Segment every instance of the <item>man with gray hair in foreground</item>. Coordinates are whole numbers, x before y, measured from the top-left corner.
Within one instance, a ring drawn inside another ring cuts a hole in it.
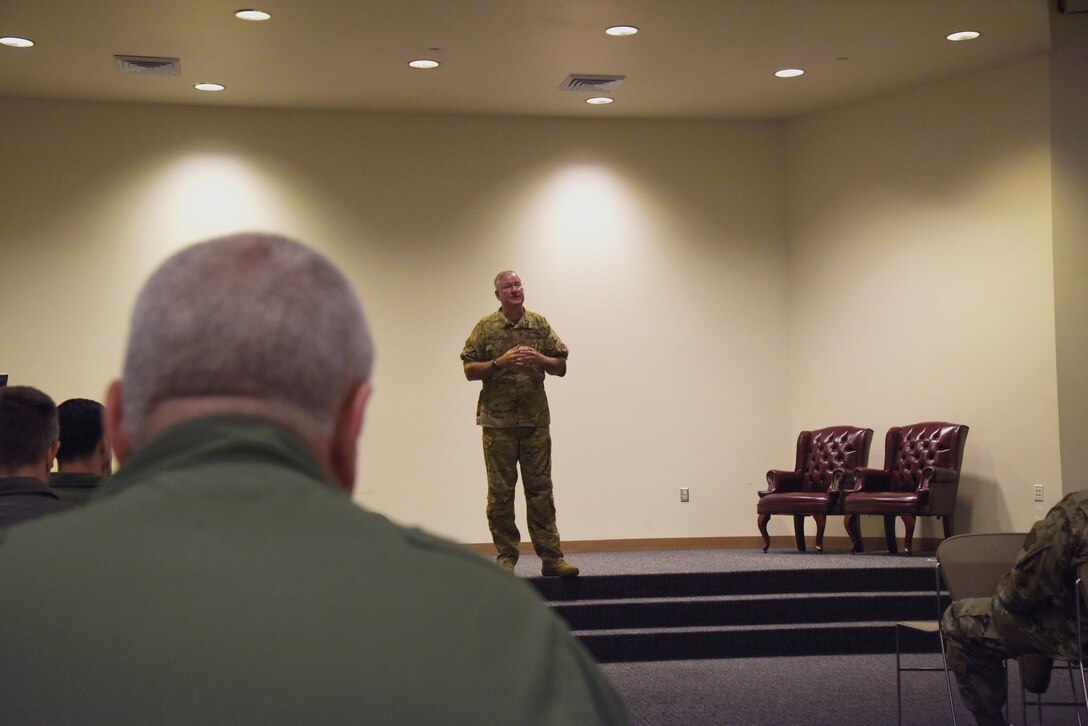
[[[213,240],[178,252],[151,275],[135,306],[122,379],[107,390],[106,426],[121,466],[90,507],[16,528],[0,539],[0,723],[198,723],[595,724],[627,723],[623,706],[592,660],[527,585],[458,545],[395,524],[352,504],[357,440],[370,391],[371,343],[361,305],[343,275],[324,258],[299,244],[276,236],[249,234]]]

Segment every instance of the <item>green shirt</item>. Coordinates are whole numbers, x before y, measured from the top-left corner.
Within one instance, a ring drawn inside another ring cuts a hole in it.
[[[286,430],[256,419],[213,417],[186,422],[163,433],[124,464],[89,506],[12,528],[0,540],[0,723],[158,724],[243,723],[278,724],[620,724],[628,722],[621,702],[584,649],[527,584],[459,545],[393,523],[361,508],[327,478],[302,443]]]
[[[548,426],[551,420],[544,385],[545,372],[527,366],[520,368],[506,368],[484,381],[478,401],[476,421],[478,425],[492,427]],[[544,316],[526,310],[516,324],[507,320],[500,309],[480,319],[466,341],[460,357],[465,362],[484,362],[496,359],[508,350],[518,345],[534,348],[549,357],[566,359],[569,353],[568,348],[552,329]]]
[[[51,490],[55,492],[61,499],[75,506],[81,506],[87,503],[98,490],[104,478],[94,474],[70,472],[52,472],[48,484]]]

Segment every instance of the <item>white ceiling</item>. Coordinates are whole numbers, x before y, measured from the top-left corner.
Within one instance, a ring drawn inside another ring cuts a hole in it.
[[[0,34],[30,37],[37,45],[24,51],[0,46],[0,96],[315,109],[352,109],[399,112],[710,119],[785,119],[865,96],[1014,62],[1049,52],[1048,0],[305,0],[1,0]],[[583,103],[588,94],[558,90],[569,73],[626,75],[609,106],[594,107]],[[180,77],[120,74],[113,54],[181,57]],[[272,20],[255,24],[233,18],[233,10],[252,6],[271,12]],[[602,30],[615,23],[637,25],[642,32],[627,38],[608,37]],[[420,57],[435,57],[443,66],[431,71],[411,70],[406,61]],[[956,43],[945,40],[947,33],[967,29],[983,33],[978,40]],[[213,95],[192,90],[199,80],[224,83],[227,90]],[[787,66],[806,69],[804,77],[778,80],[772,73]]]

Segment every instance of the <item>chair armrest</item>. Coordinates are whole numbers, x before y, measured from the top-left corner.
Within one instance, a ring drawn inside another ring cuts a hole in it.
[[[853,474],[855,482],[853,488],[849,490],[843,490],[845,494],[861,491],[884,491],[888,489],[891,479],[891,474],[888,470],[862,467],[854,470]]]
[[[931,466],[923,468],[922,477],[917,490],[918,494],[928,493],[932,484],[939,484],[947,482],[954,482],[958,480],[958,476],[956,471],[948,468]]]
[[[855,489],[856,483],[855,470],[848,470],[839,468],[832,471],[832,480],[827,493],[831,502],[834,502],[841,494],[844,495],[857,490]]]
[[[926,467],[923,471],[923,482],[927,484],[937,482],[954,481],[958,479],[958,473],[953,469],[942,467]]]
[[[951,513],[954,509],[959,477],[958,472],[952,469],[941,467],[926,467],[923,471],[922,480],[917,491],[920,499],[926,501],[928,506],[934,509]]]
[[[801,491],[802,479],[802,473],[797,471],[771,470],[767,472],[768,489],[757,493],[761,497],[768,494],[788,492],[796,492]]]

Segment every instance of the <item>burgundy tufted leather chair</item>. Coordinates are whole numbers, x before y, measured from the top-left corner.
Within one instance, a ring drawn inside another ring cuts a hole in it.
[[[867,465],[873,429],[844,426],[834,426],[813,431],[801,431],[797,441],[796,467],[794,471],[772,470],[767,473],[768,490],[758,492],[760,498],[757,505],[757,523],[764,542],[763,552],[767,552],[770,542],[766,526],[772,514],[794,515],[795,540],[799,551],[805,551],[804,532],[804,516],[812,516],[817,523],[816,550],[822,552],[824,531],[827,514],[841,514],[840,487],[852,482],[854,469]]]
[[[858,469],[854,489],[844,489],[844,508],[846,527],[851,539],[853,552],[863,551],[859,515],[884,515],[886,541],[889,552],[897,552],[894,525],[897,516],[902,518],[905,528],[904,552],[911,553],[916,516],[935,516],[942,519],[945,538],[953,535],[953,519],[965,441],[969,430],[968,426],[942,422],[927,422],[889,429],[886,436],[884,469]]]

